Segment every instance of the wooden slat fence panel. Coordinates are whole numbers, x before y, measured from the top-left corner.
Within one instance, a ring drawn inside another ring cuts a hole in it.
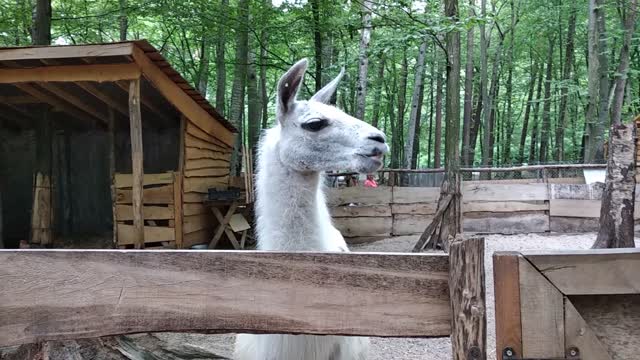
[[[3,285],[0,294],[0,347],[48,340],[81,338],[140,332],[177,331],[306,333],[379,336],[449,336],[451,315],[448,291],[448,259],[446,255],[422,254],[307,253],[254,252],[248,251],[183,251],[43,250],[0,250],[0,277]]]

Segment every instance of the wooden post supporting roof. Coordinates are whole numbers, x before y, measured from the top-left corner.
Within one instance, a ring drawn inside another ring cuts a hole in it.
[[[140,79],[130,80],[129,93],[129,107],[130,125],[131,147],[132,169],[132,196],[133,220],[135,235],[135,248],[138,249],[144,248],[144,227],[143,204],[143,180],[144,176],[143,165],[143,155],[142,126],[140,104]]]

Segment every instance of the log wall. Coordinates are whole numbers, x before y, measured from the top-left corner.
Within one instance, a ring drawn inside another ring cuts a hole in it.
[[[463,185],[463,231],[477,233],[496,233],[507,234],[553,232],[584,232],[597,230],[603,184],[486,184],[469,182]],[[436,210],[440,189],[433,187],[381,187],[375,188],[351,187],[349,188],[331,188],[327,190],[327,199],[335,225],[343,234],[354,242],[386,237],[421,234],[430,222]],[[636,219],[640,221],[640,192],[636,189]]]

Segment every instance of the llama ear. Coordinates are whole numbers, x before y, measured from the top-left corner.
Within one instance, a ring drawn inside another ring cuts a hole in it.
[[[342,68],[339,74],[331,82],[326,85],[315,94],[314,94],[310,100],[328,104],[335,93],[340,82],[344,74],[345,70],[346,69]]]
[[[302,59],[293,65],[280,79],[278,85],[278,91],[277,95],[278,97],[277,104],[279,113],[283,114],[290,110],[291,106],[296,100],[297,94],[302,83],[308,64],[308,59]]]

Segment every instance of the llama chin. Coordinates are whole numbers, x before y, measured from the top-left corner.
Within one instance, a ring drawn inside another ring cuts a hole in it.
[[[339,231],[333,225],[323,192],[322,172],[337,169],[349,171],[372,172],[380,168],[382,156],[389,151],[385,136],[381,131],[360,120],[354,118],[328,104],[336,90],[344,71],[307,101],[298,101],[296,97],[307,67],[307,59],[302,59],[281,77],[278,86],[276,115],[278,120],[275,127],[266,131],[260,141],[256,180],[256,204],[258,249],[263,250],[302,251],[348,251],[347,245]],[[364,337],[299,335],[263,335],[239,334],[236,339],[235,360],[364,360],[367,356],[369,340]]]

